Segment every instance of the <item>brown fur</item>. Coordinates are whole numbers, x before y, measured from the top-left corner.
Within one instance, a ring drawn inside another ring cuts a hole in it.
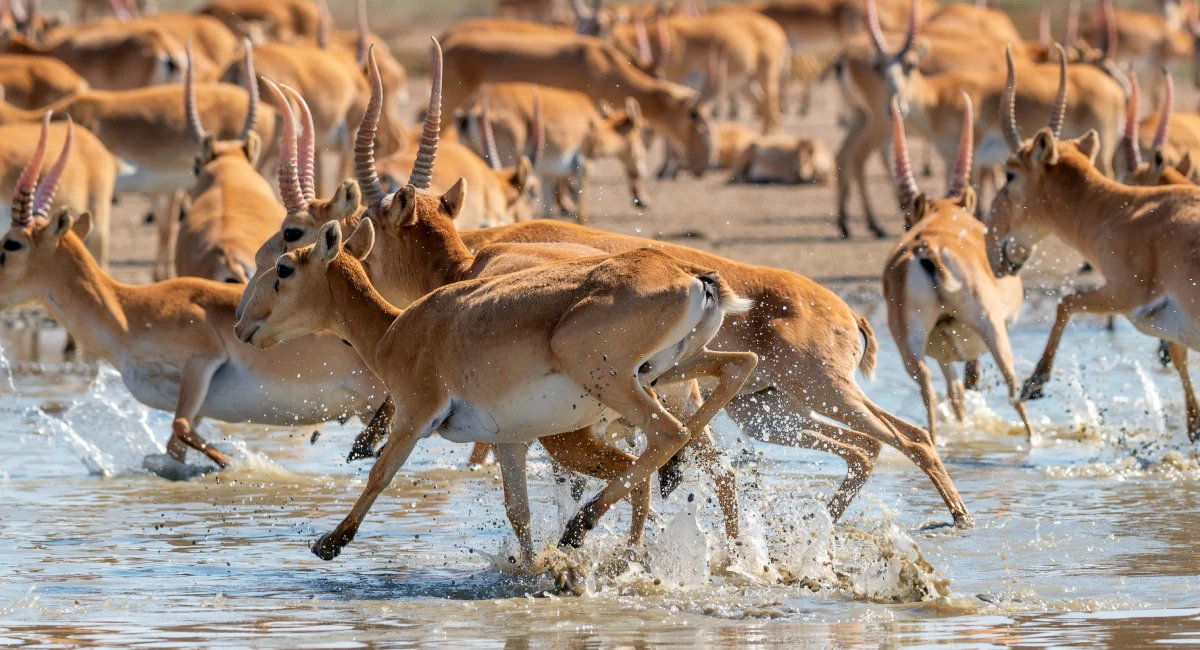
[[[68,96],[88,91],[88,83],[64,63],[52,57],[16,55],[0,55],[0,84],[4,101],[23,109],[35,109],[51,104]]]

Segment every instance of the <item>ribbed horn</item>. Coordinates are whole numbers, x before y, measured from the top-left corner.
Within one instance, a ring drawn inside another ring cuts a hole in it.
[[[878,10],[875,0],[865,0],[865,13],[868,30],[872,42],[879,54],[886,56],[888,53],[888,46],[880,25],[878,17]]]
[[[378,206],[386,195],[377,174],[374,158],[374,148],[376,133],[382,108],[383,91],[381,78],[374,54],[374,44],[368,48],[367,63],[371,92],[368,104],[361,121],[356,138],[354,153],[356,179],[360,185],[364,203],[369,209]]]
[[[961,132],[959,147],[947,193],[947,198],[957,198],[963,196],[970,181],[971,170],[972,166],[974,141],[973,136],[973,103],[969,94],[964,91],[959,90],[964,100],[963,119],[963,126]]]
[[[33,218],[48,218],[50,209],[57,191],[59,183],[69,158],[73,137],[73,123],[68,115],[66,132],[62,149],[58,158],[39,185],[33,198],[31,210]]]
[[[658,58],[654,63],[655,72],[660,75],[664,73],[669,62],[672,51],[672,43],[670,27],[668,23],[668,19],[666,15],[661,13],[656,15],[656,33],[659,44],[659,51]]]
[[[286,85],[282,85],[281,89],[287,94],[299,110],[300,133],[297,148],[298,172],[301,191],[306,202],[310,202],[316,199],[315,178],[315,130],[311,112],[305,100],[296,90]]]
[[[119,20],[126,21],[132,18],[132,17],[122,0],[110,0],[110,7],[115,17]]]
[[[4,3],[4,7],[13,20],[15,26],[19,28],[31,20],[30,18],[22,5],[20,0],[11,0]]]
[[[531,162],[534,169],[538,169],[537,168],[544,155],[546,139],[545,126],[542,103],[539,86],[533,86],[533,109],[532,126],[534,142],[533,153],[531,157]]]
[[[1006,143],[1013,154],[1019,152],[1023,143],[1023,139],[1017,126],[1015,111],[1015,90],[1016,84],[1012,45],[1008,44],[1006,51],[1007,74],[1005,87],[1000,101],[1001,121],[1003,126],[1002,133]]]
[[[903,119],[900,112],[897,98],[892,98],[892,108],[894,171],[900,196],[901,208],[906,211],[911,207],[919,191],[912,169],[907,144]]]
[[[479,120],[485,159],[491,169],[496,170],[501,167],[490,118],[489,103],[489,92],[486,86],[481,94]]]
[[[1048,125],[1056,139],[1061,137],[1062,130],[1065,119],[1068,87],[1067,78],[1067,63],[1065,51],[1059,43],[1053,44],[1059,56],[1059,85],[1051,111]]]
[[[44,159],[47,144],[49,125],[53,111],[47,111],[43,119],[38,142],[33,153],[18,178],[14,192],[11,208],[11,218],[14,224],[21,226],[31,223],[33,215],[34,197],[37,191],[37,181]]]
[[[443,69],[443,60],[441,47],[437,39],[433,38],[432,88],[424,126],[415,162],[408,182],[419,189],[428,190],[431,184],[440,130],[441,104]]]
[[[1140,90],[1136,75],[1131,72],[1129,76],[1130,90],[1127,100],[1127,107],[1122,137],[1128,170],[1132,172],[1140,168],[1143,163],[1140,149],[1139,124],[1139,112]]]
[[[1171,116],[1174,100],[1174,88],[1173,79],[1170,73],[1164,65],[1160,70],[1164,76],[1165,86],[1165,92],[1160,111],[1160,115],[1155,134],[1152,146],[1153,149],[1158,149],[1166,145],[1169,132]]]
[[[1039,14],[1039,43],[1047,46],[1052,42],[1051,23],[1051,13],[1049,5],[1043,5]]]
[[[1069,3],[1064,40],[1067,46],[1073,46],[1078,42],[1079,38],[1078,33],[1080,9],[1080,3],[1076,0]]]
[[[698,99],[698,103],[705,103],[718,97],[724,86],[724,78],[727,67],[727,58],[722,47],[719,45],[710,50],[705,82]]]
[[[895,55],[897,58],[902,57],[910,51],[914,43],[920,20],[920,0],[912,0],[910,10],[909,18],[906,31],[905,40],[901,48]]]
[[[248,95],[248,106],[246,118],[238,137],[239,140],[245,141],[254,129],[257,121],[260,99],[257,77],[255,73],[252,42],[247,38],[243,38],[244,50],[243,73]]]
[[[194,143],[198,145],[205,141],[207,134],[200,119],[196,103],[196,82],[194,68],[194,61],[192,41],[190,37],[185,45],[187,59],[184,77],[184,103],[186,120],[189,133]]]
[[[332,20],[327,0],[318,0],[319,14],[315,37],[318,48],[325,49],[328,47],[331,29],[331,24]]]
[[[263,81],[274,96],[282,118],[281,146],[278,178],[281,196],[285,207],[289,212],[303,210],[307,205],[303,194],[298,175],[297,150],[297,141],[295,129],[295,118],[287,96],[272,82],[264,77]]]
[[[1098,19],[1101,37],[1101,48],[1104,58],[1114,60],[1116,59],[1117,38],[1117,28],[1111,0],[1100,0],[1098,11],[1099,14]]]
[[[357,5],[356,20],[357,33],[355,58],[360,67],[366,64],[369,41],[368,14],[367,13],[366,0],[359,0]]]
[[[644,19],[640,11],[635,13],[632,19],[635,39],[638,55],[638,64],[643,68],[647,68],[653,64],[653,57]]]

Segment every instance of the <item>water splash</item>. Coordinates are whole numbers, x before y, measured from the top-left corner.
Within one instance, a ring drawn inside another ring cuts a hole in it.
[[[14,380],[13,372],[11,364],[4,352],[3,346],[0,346],[0,386],[4,386],[11,395],[17,392]]]
[[[1154,382],[1142,364],[1135,359],[1133,363],[1135,371],[1141,381],[1151,419],[1153,423],[1155,432],[1160,439],[1169,439],[1166,426],[1166,419],[1161,398]]]

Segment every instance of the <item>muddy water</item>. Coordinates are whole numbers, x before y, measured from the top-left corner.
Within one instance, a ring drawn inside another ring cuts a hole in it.
[[[356,425],[330,423],[312,445],[312,430],[205,424],[240,460],[235,468],[185,483],[170,483],[139,471],[143,456],[162,451],[170,417],[134,403],[112,371],[46,359],[61,342],[59,330],[41,332],[42,362],[32,362],[30,330],[7,331],[3,341],[13,380],[0,367],[0,644],[209,646],[663,647],[951,645],[1134,646],[1161,642],[1200,643],[1200,564],[1193,532],[1200,529],[1199,467],[1185,431],[1178,379],[1158,366],[1153,343],[1122,323],[1110,334],[1099,320],[1083,319],[1068,331],[1047,396],[1030,407],[1044,438],[1029,447],[1002,392],[994,365],[985,364],[984,393],[972,399],[968,421],[958,425],[942,412],[941,453],[978,524],[973,530],[953,530],[938,498],[911,465],[889,449],[848,517],[834,526],[820,507],[844,472],[841,463],[818,454],[747,442],[726,419],[717,427],[739,472],[747,534],[739,547],[723,541],[711,493],[695,473],[669,501],[658,500],[648,551],[630,562],[622,550],[628,507],[609,515],[575,560],[589,572],[590,594],[577,598],[546,595],[553,582],[545,575],[515,575],[507,563],[512,547],[494,470],[465,469],[466,448],[428,439],[376,506],[356,541],[331,563],[309,554],[310,541],[336,523],[362,488],[368,465],[343,462]],[[881,344],[879,378],[866,386],[874,400],[910,419],[924,418],[916,386],[903,375],[879,311],[874,311]],[[538,540],[550,544],[574,505],[552,480],[544,455],[534,452],[532,490]],[[1028,375],[1047,335],[1046,307],[1034,307],[1014,334],[1019,372]]]

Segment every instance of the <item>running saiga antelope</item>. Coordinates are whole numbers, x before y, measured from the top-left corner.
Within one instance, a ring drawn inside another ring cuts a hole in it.
[[[1200,188],[1185,186],[1128,187],[1099,174],[1094,162],[1100,153],[1099,138],[1093,130],[1074,140],[1059,140],[1050,128],[1040,129],[1030,141],[1022,139],[1011,104],[1006,112],[1005,134],[1013,153],[1005,166],[1008,183],[998,192],[985,222],[988,227],[987,247],[990,264],[997,275],[1015,275],[1030,258],[1040,240],[1053,234],[1080,253],[1106,279],[1103,286],[1075,291],[1062,298],[1043,355],[1022,389],[1021,400],[1038,399],[1050,377],[1056,352],[1069,319],[1076,313],[1125,315],[1140,332],[1169,341],[1170,359],[1179,373],[1184,392],[1189,440],[1200,440],[1200,405],[1195,398],[1187,368],[1187,349],[1200,346],[1200,315],[1197,311],[1195,277],[1199,274],[1193,248],[1200,235]]]
[[[6,42],[0,43],[0,53],[52,57],[61,61],[85,79],[91,89],[127,90],[180,81],[183,71],[183,45],[160,28],[148,27],[131,30],[122,27],[114,30],[94,29],[88,33],[76,34],[59,29],[47,42],[32,41],[14,34]]]
[[[260,45],[270,41],[288,43],[305,38],[315,38],[321,18],[317,3],[312,0],[212,0],[196,11],[198,13],[214,17],[239,34],[251,40],[253,44]]]
[[[43,107],[69,96],[87,91],[89,86],[85,80],[64,63],[52,57],[17,55],[0,55],[0,99],[20,108],[30,110]]]
[[[1015,319],[1023,301],[1023,285],[1018,276],[994,278],[984,246],[985,228],[974,216],[976,196],[969,183],[972,149],[974,145],[972,108],[969,96],[964,95],[963,131],[946,198],[930,199],[918,190],[909,159],[903,123],[895,106],[893,112],[895,171],[907,231],[887,258],[882,279],[889,326],[907,373],[918,383],[928,414],[928,426],[931,436],[935,436],[937,398],[930,372],[923,359],[928,356],[936,359],[945,377],[953,410],[960,422],[965,416],[965,391],[977,377],[978,357],[989,351],[1004,378],[1012,402],[1020,416],[1031,441],[1034,433],[1023,402],[1017,401],[1019,388],[1007,330],[1008,323]],[[967,361],[968,386],[958,379],[952,363]]]
[[[251,100],[245,122],[236,139],[220,140],[205,130],[196,104],[195,79],[189,69],[184,88],[184,103],[189,129],[198,151],[195,164],[196,182],[183,218],[179,220],[174,259],[176,277],[200,277],[222,282],[245,284],[255,272],[255,255],[260,245],[280,228],[285,211],[275,198],[275,191],[256,169],[263,147],[262,141],[253,129],[258,105],[257,85],[250,86]],[[282,127],[286,137],[293,137],[294,123],[287,100],[277,102],[284,110]],[[253,77],[253,62],[247,56],[248,77]]]
[[[179,462],[190,446],[224,468],[231,460],[204,440],[195,430],[202,418],[279,425],[315,424],[343,416],[370,414],[383,397],[382,387],[354,353],[333,336],[310,337],[275,350],[261,351],[241,344],[233,335],[234,314],[241,288],[191,277],[135,287],[116,282],[99,267],[80,241],[90,231],[91,217],[85,212],[76,220],[67,209],[51,214],[50,209],[71,150],[70,124],[59,159],[38,185],[37,177],[47,145],[44,137],[18,183],[12,206],[13,223],[0,246],[0,307],[9,308],[35,299],[84,347],[97,353],[121,373],[123,382],[137,400],[151,407],[176,413],[166,451]]]
[[[644,122],[637,102],[629,97],[619,110],[604,102],[596,104],[584,93],[517,83],[486,84],[457,116],[460,140],[481,155],[489,153],[484,138],[482,104],[486,95],[491,134],[494,138],[495,152],[502,164],[516,164],[522,155],[528,156],[539,179],[544,203],[544,216],[550,219],[552,206],[557,205],[563,215],[574,215],[580,224],[587,220],[586,203],[588,176],[595,160],[615,159],[620,162],[628,180],[634,207],[648,208],[642,181],[646,174],[646,151],[643,135]]]

